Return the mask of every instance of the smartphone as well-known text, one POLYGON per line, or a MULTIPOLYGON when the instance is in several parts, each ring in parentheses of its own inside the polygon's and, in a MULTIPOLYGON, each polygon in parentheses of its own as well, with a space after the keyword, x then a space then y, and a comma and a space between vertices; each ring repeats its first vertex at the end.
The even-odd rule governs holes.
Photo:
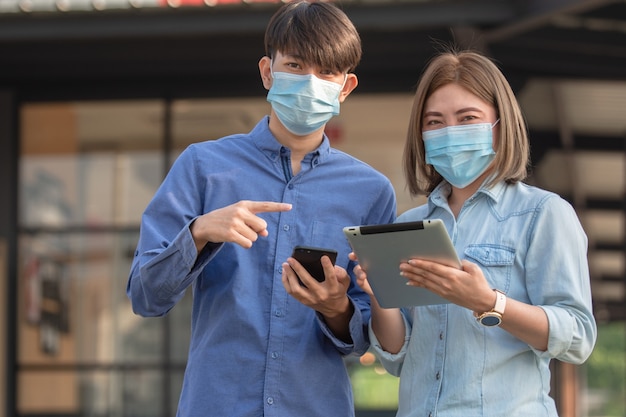
POLYGON ((315 279, 319 282, 323 282, 325 280, 325 276, 321 262, 321 257, 325 255, 329 257, 334 266, 338 252, 332 249, 315 247, 297 246, 293 249, 292 257, 302 264, 314 279, 315 279))

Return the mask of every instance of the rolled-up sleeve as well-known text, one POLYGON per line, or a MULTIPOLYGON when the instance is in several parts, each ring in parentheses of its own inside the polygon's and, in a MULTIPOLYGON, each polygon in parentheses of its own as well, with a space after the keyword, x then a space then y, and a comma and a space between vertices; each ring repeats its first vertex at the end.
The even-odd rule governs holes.
POLYGON ((395 376, 400 376, 400 375, 407 351, 411 332, 411 325, 404 314, 402 316, 405 327, 405 331, 404 342, 399 352, 394 354, 384 350, 382 347, 373 330, 370 322, 368 327, 371 346, 374 352, 387 372, 395 376))
POLYGON ((532 303, 543 308, 549 321, 549 333, 548 348, 546 352, 536 352, 541 356, 549 356, 565 362, 580 364, 588 358, 594 347, 597 335, 597 326, 593 315, 589 269, 587 258, 587 237, 571 205, 560 198, 549 198, 538 213, 528 252, 527 279, 532 303))

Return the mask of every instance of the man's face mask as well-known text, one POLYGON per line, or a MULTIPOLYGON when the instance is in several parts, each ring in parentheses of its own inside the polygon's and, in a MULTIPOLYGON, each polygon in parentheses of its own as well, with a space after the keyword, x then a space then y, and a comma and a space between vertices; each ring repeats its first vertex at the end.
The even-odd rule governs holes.
MULTIPOLYGON (((339 114, 340 110, 339 96, 344 86, 334 82, 322 80, 312 74, 304 75, 299 75, 282 72, 272 72, 273 83, 267 96, 267 101, 271 103, 273 109, 281 123, 293 134, 303 136, 312 133, 322 127, 334 116, 339 114)), ((344 83, 347 78, 347 74, 344 83)))

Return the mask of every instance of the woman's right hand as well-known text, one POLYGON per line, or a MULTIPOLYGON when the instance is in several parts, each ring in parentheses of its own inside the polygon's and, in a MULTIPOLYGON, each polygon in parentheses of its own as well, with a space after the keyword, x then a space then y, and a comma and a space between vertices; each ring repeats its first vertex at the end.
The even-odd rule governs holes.
MULTIPOLYGON (((358 285, 370 296, 371 304, 371 325, 374 332, 382 349, 393 354, 397 354, 403 347, 405 336, 405 328, 404 321, 398 308, 391 308, 385 309, 380 306, 375 297, 368 281, 366 273, 358 263, 353 270, 358 285)), ((358 262, 357 256, 353 252, 348 255, 350 259, 358 262)))
MULTIPOLYGON (((357 283, 370 297, 373 297, 373 292, 369 283, 367 279, 367 274, 358 263, 354 268, 353 271, 355 275, 357 283)), ((353 261, 358 262, 355 252, 351 252, 348 257, 353 261)))

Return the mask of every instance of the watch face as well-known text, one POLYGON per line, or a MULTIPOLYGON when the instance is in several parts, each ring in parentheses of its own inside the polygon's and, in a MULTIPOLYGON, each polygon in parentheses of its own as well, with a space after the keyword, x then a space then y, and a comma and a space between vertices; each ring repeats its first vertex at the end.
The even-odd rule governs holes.
POLYGON ((480 319, 480 321, 482 325, 491 327, 492 326, 497 326, 500 324, 501 320, 498 316, 494 315, 486 315, 480 319))

